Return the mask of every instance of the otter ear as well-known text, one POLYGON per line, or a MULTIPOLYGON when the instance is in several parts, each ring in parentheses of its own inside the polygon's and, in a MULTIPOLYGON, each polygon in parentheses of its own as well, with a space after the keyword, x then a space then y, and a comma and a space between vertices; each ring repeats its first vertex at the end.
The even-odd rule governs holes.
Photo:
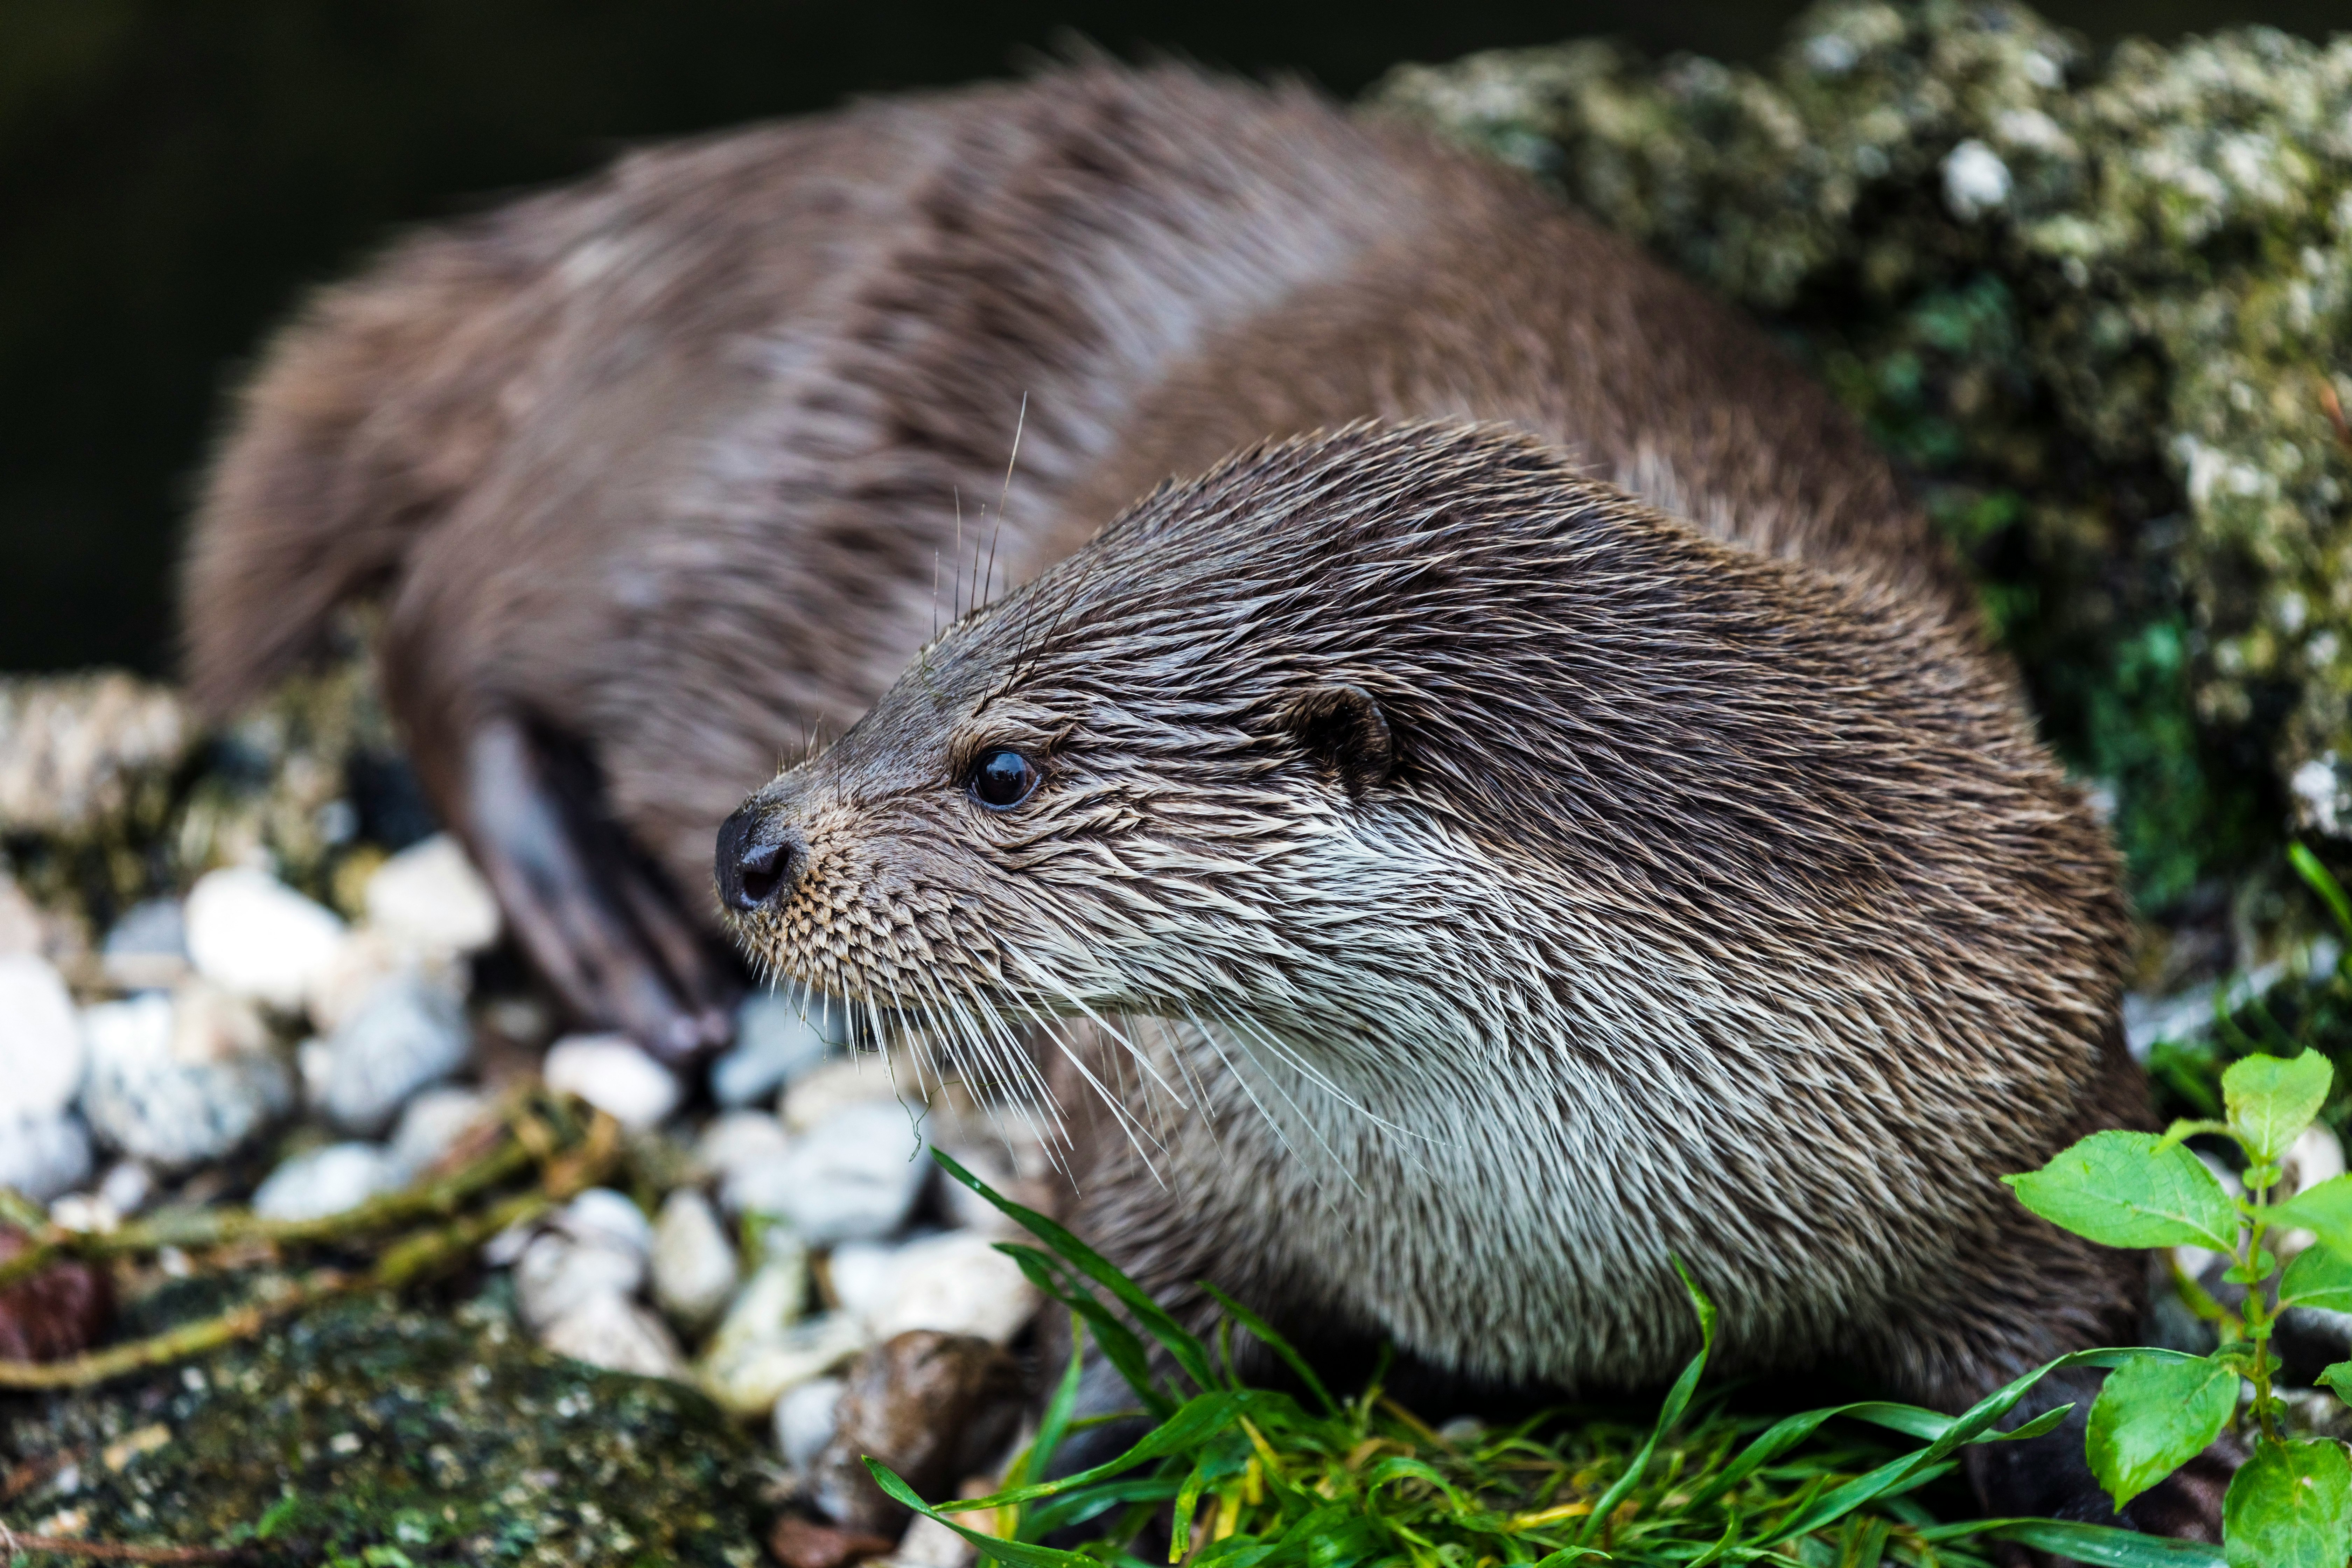
POLYGON ((1320 765, 1337 774, 1351 797, 1357 799, 1389 778, 1396 763, 1394 742, 1386 718, 1373 698, 1354 685, 1335 685, 1313 689, 1295 700, 1284 713, 1283 725, 1320 765))

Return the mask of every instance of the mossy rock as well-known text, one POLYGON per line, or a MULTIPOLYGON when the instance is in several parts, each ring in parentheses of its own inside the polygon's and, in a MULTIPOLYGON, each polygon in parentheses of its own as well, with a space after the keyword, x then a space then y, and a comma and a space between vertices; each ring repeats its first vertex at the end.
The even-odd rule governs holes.
POLYGON ((1808 13, 1776 61, 1759 70, 1685 57, 1654 63, 1604 42, 1500 52, 1393 72, 1370 101, 1540 174, 1594 216, 1763 317, 1864 418, 1975 567, 1990 625, 2020 658, 2051 738, 2074 767, 2109 791, 2144 912, 2273 869, 2287 832, 2352 837, 2352 37, 2325 47, 2253 27, 2164 47, 2129 41, 2103 57, 2020 5, 1964 0, 1906 6, 1838 0, 1808 13))
POLYGON ((698 1393, 674 1383, 609 1373, 532 1347, 499 1311, 472 1306, 450 1317, 355 1300, 293 1320, 244 1346, 98 1389, 0 1405, 0 1469, 47 1456, 69 1456, 69 1463, 9 1507, 17 1528, 113 1542, 179 1545, 254 1543, 260 1562, 310 1564, 687 1564, 741 1568, 761 1562, 771 1471, 755 1447, 698 1393))

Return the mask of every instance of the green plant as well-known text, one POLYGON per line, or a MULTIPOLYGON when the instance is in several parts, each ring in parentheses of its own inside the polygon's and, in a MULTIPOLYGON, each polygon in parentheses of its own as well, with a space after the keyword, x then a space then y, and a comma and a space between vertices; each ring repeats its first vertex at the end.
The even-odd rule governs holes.
POLYGON ((1044 1247, 1004 1246, 1034 1284, 1070 1310, 1076 1349, 1032 1442, 991 1497, 929 1504, 883 1465, 867 1461, 878 1483, 901 1503, 954 1529, 989 1558, 1022 1568, 1144 1568, 1133 1551, 1157 1519, 1167 1531, 1166 1560, 1210 1568, 1340 1568, 1392 1563, 1433 1568, 1520 1563, 1555 1568, 1587 1559, 1645 1564, 1783 1563, 1812 1568, 1985 1568, 1984 1544, 2002 1540, 2114 1568, 2219 1568, 2210 1549, 2107 1528, 2042 1520, 1938 1520, 1923 1499, 1965 1445, 2041 1436, 2064 1418, 2064 1406, 2005 1433, 1996 1428, 2041 1375, 2064 1365, 2116 1366, 2156 1352, 2096 1351, 2064 1359, 2007 1385, 1957 1417, 1889 1402, 1855 1403, 1776 1418, 1736 1415, 1720 1391, 1699 1393, 1713 1338, 1714 1308, 1695 1281, 1684 1278, 1703 1342, 1651 1423, 1551 1417, 1454 1437, 1434 1431, 1373 1386, 1341 1400, 1270 1326, 1210 1288, 1223 1310, 1214 1353, 1131 1281, 1053 1221, 1001 1198, 946 1155, 935 1155, 949 1173, 1028 1229, 1044 1247), (1069 1475, 1041 1480, 1071 1429, 1086 1340, 1126 1377, 1150 1430, 1117 1459, 1069 1475), (1300 1393, 1250 1386, 1234 1374, 1230 1337, 1239 1327, 1288 1367, 1300 1393), (1077 1551, 1045 1545, 1042 1538, 1087 1527, 1097 1535, 1077 1551), (1869 1427, 1919 1443, 1898 1448, 1869 1427))
MULTIPOLYGON (((2352 1176, 2339 1176, 2283 1199, 2275 1196, 2286 1154, 2329 1099, 2335 1070, 2316 1049, 2291 1055, 2249 1054, 2221 1073, 2222 1117, 2177 1120, 2163 1135, 2116 1131, 2095 1133, 2057 1155, 2042 1171, 2007 1178, 2023 1204, 2051 1222, 2107 1246, 2139 1247, 2203 1247, 2231 1258, 2225 1279, 2244 1289, 2242 1306, 2231 1312, 2184 1277, 2180 1285, 2202 1315, 2220 1325, 2221 1344, 2207 1358, 2138 1352, 2111 1373, 2089 1414, 2086 1452, 2095 1475, 2120 1507, 2202 1451, 2233 1423, 2252 1426, 2251 1456, 2233 1479, 2224 1505, 2224 1556, 2232 1568, 2340 1568, 2352 1554, 2352 1461, 2334 1439, 2292 1436, 2273 1380, 2280 1363, 2270 1347, 2278 1314, 2293 1305, 2352 1310, 2352 1176), (2222 1140, 2242 1152, 2244 1197, 2235 1196, 2184 1142, 2199 1135, 2222 1140), (2317 1237, 2282 1268, 2270 1242, 2289 1230, 2308 1230, 2317 1237)), ((2293 863, 2352 940, 2352 903, 2318 861, 2298 845, 2293 863)), ((2320 1381, 2352 1393, 2352 1361, 2327 1368, 2320 1381)))

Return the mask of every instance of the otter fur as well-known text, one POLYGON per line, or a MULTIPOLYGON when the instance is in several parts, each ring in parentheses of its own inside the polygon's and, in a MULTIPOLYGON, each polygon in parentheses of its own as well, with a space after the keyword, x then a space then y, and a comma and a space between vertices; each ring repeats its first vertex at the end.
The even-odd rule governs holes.
MULTIPOLYGON (((1050 1016, 1101 1024, 1053 1096, 1081 1139, 1076 1221, 1098 1246, 1176 1300, 1212 1276, 1313 1343, 1369 1333, 1461 1378, 1572 1387, 1665 1373, 1692 1341, 1667 1259, 1681 1257, 1722 1303, 1726 1354, 1751 1367, 1853 1357, 1889 1389, 1952 1407, 2046 1355, 2128 1332, 2140 1268, 2027 1217, 1995 1184, 2088 1131, 2147 1116, 2116 1022, 2126 921, 2103 833, 2046 758, 1942 548, 1853 424, 1754 330, 1512 173, 1339 112, 1308 91, 1086 62, 1019 84, 898 100, 631 155, 602 176, 415 239, 314 302, 267 356, 210 479, 187 570, 189 678, 204 702, 226 711, 316 645, 338 604, 378 597, 384 686, 431 797, 486 868, 526 950, 581 1016, 683 1055, 725 1034, 710 842, 736 930, 775 971, 933 1021, 984 1067, 1034 1074, 1011 1025, 1050 1016), (974 795, 975 771, 1002 752, 1034 768, 1034 793, 1000 813, 974 795), (769 783, 780 758, 844 738, 769 783)), ((1994 1501, 2105 1516, 2075 1453, 1979 1469, 1994 1501)))

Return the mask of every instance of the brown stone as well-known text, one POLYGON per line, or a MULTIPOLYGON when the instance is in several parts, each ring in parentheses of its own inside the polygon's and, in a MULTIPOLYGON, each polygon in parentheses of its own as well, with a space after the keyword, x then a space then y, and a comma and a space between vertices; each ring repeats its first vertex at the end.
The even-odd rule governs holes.
POLYGON ((897 1543, 887 1536, 844 1529, 788 1512, 778 1517, 768 1538, 769 1552, 786 1568, 841 1568, 890 1552, 897 1543))
MULTIPOLYGON (((104 1331, 112 1317, 113 1302, 109 1277, 100 1269, 76 1260, 65 1259, 0 1292, 0 1361, 54 1361, 75 1355, 89 1348, 104 1331)), ((18 1256, 28 1244, 22 1231, 0 1226, 0 1263, 18 1256)))
POLYGON ((953 1495, 958 1481, 991 1468, 1017 1428, 1026 1396, 1018 1363, 1003 1349, 974 1336, 911 1330, 867 1352, 850 1368, 839 1407, 835 1435, 812 1465, 811 1494, 820 1510, 845 1527, 898 1534, 908 1513, 882 1492, 862 1461, 869 1456, 887 1467, 927 1500, 953 1495))

